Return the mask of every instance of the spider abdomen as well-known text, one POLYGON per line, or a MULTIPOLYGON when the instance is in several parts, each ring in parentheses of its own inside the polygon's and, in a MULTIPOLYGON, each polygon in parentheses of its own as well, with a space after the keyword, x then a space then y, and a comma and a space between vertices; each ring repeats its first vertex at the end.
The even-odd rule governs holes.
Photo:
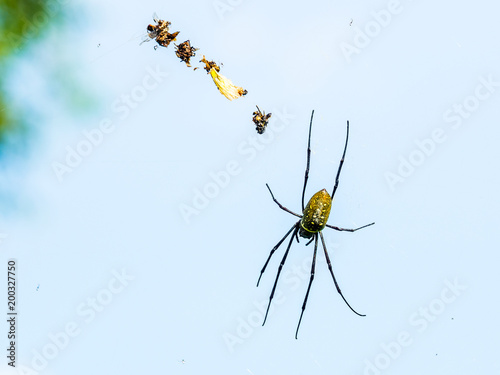
POLYGON ((332 201, 330 196, 326 189, 323 189, 312 196, 304 209, 302 218, 300 224, 299 236, 306 238, 311 238, 314 233, 317 233, 324 229, 327 223, 331 208, 332 201))

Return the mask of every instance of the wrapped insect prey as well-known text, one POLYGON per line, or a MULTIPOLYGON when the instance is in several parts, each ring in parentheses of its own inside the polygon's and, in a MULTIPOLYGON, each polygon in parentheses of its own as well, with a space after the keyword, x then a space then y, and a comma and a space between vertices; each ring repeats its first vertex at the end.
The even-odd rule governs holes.
POLYGON ((176 46, 176 53, 177 57, 181 59, 181 61, 185 62, 187 66, 187 67, 191 67, 190 60, 190 58, 195 56, 195 51, 198 50, 198 49, 191 46, 189 40, 188 40, 178 45, 174 45, 176 46))
POLYGON ((247 90, 245 90, 241 87, 235 86, 230 80, 219 73, 220 67, 212 61, 207 61, 203 55, 203 59, 199 61, 205 63, 204 69, 210 74, 215 84, 221 93, 224 96, 231 101, 240 97, 247 94, 247 90))
POLYGON ((167 47, 171 42, 176 40, 176 38, 179 33, 178 31, 174 33, 169 33, 169 26, 172 24, 168 21, 162 20, 157 18, 156 14, 152 17, 156 23, 156 25, 151 24, 147 26, 148 36, 151 39, 146 39, 142 42, 148 41, 154 38, 160 46, 167 47))
POLYGON ((253 112, 253 117, 252 119, 256 127, 258 134, 262 134, 264 133, 269 121, 269 119, 272 115, 271 113, 265 114, 265 112, 262 112, 258 106, 255 107, 257 107, 257 111, 253 112))

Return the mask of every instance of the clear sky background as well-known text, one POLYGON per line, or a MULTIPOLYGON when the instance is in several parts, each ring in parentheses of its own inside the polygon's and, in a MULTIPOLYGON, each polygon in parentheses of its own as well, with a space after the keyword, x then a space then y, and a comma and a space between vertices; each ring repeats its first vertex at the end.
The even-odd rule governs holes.
MULTIPOLYGON (((498 373, 498 263, 498 193, 500 66, 498 7, 485 0, 464 4, 451 1, 327 1, 291 2, 190 0, 185 2, 131 1, 58 2, 66 21, 50 29, 43 40, 20 53, 6 81, 12 97, 36 127, 23 154, 3 160, 2 190, 10 192, 2 199, 0 275, 5 284, 8 258, 18 260, 18 321, 17 370, 11 369, 2 355, 1 374, 178 374, 263 375, 280 374, 357 375, 445 373, 453 374, 498 373), (294 336, 309 278, 313 247, 294 243, 282 273, 271 312, 264 327, 260 326, 284 247, 277 251, 257 289, 255 283, 271 249, 295 222, 295 218, 276 207, 264 184, 269 183, 279 202, 299 213, 305 164, 309 118, 315 109, 308 197, 323 188, 332 189, 345 138, 347 119, 351 126, 349 145, 329 224, 350 228, 376 221, 374 226, 352 233, 323 230, 333 267, 346 299, 366 317, 353 315, 334 288, 322 251, 318 251, 317 269, 297 341, 294 336), (191 70, 176 58, 173 47, 154 49, 155 41, 138 46, 154 13, 172 23, 171 31, 180 31, 177 43, 187 40, 200 49, 192 60, 195 67, 202 56, 223 64, 221 73, 249 91, 247 96, 231 102, 221 95, 204 69, 191 70), (273 114, 267 133, 258 136, 251 120, 255 105, 273 114), (83 103, 77 111, 70 106, 67 91, 83 103), (66 165, 65 173, 55 173, 55 166, 66 165), (95 137, 90 148, 86 137, 95 137)), ((7 347, 7 323, 2 324, 0 340, 7 347)))

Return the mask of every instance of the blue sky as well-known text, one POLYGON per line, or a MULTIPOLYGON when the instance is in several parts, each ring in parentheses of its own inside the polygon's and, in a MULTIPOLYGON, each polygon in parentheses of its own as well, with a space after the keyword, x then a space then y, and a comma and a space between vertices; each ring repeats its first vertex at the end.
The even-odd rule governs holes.
POLYGON ((17 69, 8 80, 14 97, 38 123, 28 157, 7 167, 9 190, 16 192, 17 209, 4 212, 0 223, 3 275, 10 257, 18 260, 18 325, 17 364, 24 366, 13 371, 2 361, 3 374, 83 374, 93 373, 246 374, 419 374, 427 372, 465 374, 497 371, 498 326, 493 319, 500 311, 495 286, 499 281, 497 267, 498 197, 497 148, 500 82, 497 9, 486 0, 464 5, 451 2, 412 1, 273 3, 250 1, 209 1, 176 2, 64 2, 70 27, 52 29, 46 39, 20 55, 17 69), (329 224, 352 228, 375 221, 376 225, 351 234, 325 229, 324 234, 336 277, 348 302, 367 317, 355 316, 337 294, 321 250, 298 341, 294 336, 308 282, 313 246, 293 243, 266 326, 260 326, 284 247, 275 254, 257 289, 255 284, 269 252, 296 220, 274 204, 264 184, 269 183, 277 199, 293 211, 299 212, 305 163, 309 117, 315 109, 308 197, 324 188, 331 190, 344 143, 347 119, 351 125, 349 145, 329 224), (154 41, 138 46, 154 12, 173 23, 170 29, 199 49, 193 63, 203 56, 223 64, 221 72, 249 94, 232 102, 220 95, 206 71, 189 69, 175 57, 173 47, 154 49, 154 41), (66 75, 89 104, 83 114, 71 111, 52 80, 66 75), (273 115, 267 132, 259 137, 250 119, 256 105, 273 115))

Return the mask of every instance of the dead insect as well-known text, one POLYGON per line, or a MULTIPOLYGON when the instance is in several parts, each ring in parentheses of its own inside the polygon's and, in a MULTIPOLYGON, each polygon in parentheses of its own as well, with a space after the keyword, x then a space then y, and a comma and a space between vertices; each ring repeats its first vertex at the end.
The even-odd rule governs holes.
POLYGON ((178 45, 174 45, 176 46, 176 54, 181 60, 182 61, 186 63, 187 67, 191 67, 190 60, 191 57, 195 56, 195 51, 199 48, 195 48, 190 45, 190 41, 188 40, 178 45))
MULTIPOLYGON (((218 72, 220 71, 220 67, 213 61, 210 61, 206 60, 205 56, 203 56, 202 60, 199 61, 202 62, 205 64, 204 69, 205 69, 208 74, 212 68, 218 72)), ((221 64, 222 66, 222 63, 221 64)))
POLYGON ((268 124, 269 119, 272 115, 272 113, 265 114, 265 112, 262 112, 258 106, 255 107, 257 107, 257 111, 253 112, 253 117, 252 119, 256 127, 258 134, 263 134, 268 124))
POLYGON ((153 39, 155 39, 158 44, 164 47, 168 47, 171 42, 176 40, 176 38, 179 32, 169 33, 169 26, 172 24, 168 21, 162 20, 158 18, 155 12, 153 15, 153 19, 156 23, 156 25, 150 24, 147 27, 147 36, 141 43, 147 42, 153 39))
POLYGON ((207 61, 204 55, 200 62, 206 63, 204 69, 210 74, 215 84, 221 93, 224 96, 231 101, 247 94, 247 90, 246 90, 241 87, 236 86, 227 78, 223 75, 219 74, 220 68, 214 61, 207 61))
POLYGON ((277 275, 269 298, 269 302, 263 324, 265 324, 281 271, 284 265, 294 237, 299 241, 299 236, 306 239, 310 239, 306 246, 314 240, 314 249, 309 283, 303 304, 295 336, 297 338, 298 333, 303 314, 305 310, 309 294, 315 273, 316 256, 318 244, 318 240, 320 237, 328 267, 337 291, 350 309, 356 314, 360 316, 366 316, 355 311, 349 304, 342 293, 334 275, 322 232, 325 226, 338 231, 344 231, 353 232, 372 225, 375 223, 371 223, 355 229, 349 229, 328 225, 327 222, 330 212, 333 199, 338 186, 340 173, 343 165, 348 142, 349 130, 349 122, 347 122, 347 131, 346 140, 342 157, 338 168, 334 185, 331 196, 325 189, 321 190, 312 196, 307 205, 304 205, 305 192, 307 184, 309 172, 311 150, 310 145, 313 115, 315 115, 313 110, 311 117, 309 132, 306 167, 302 197, 302 215, 293 212, 278 202, 275 198, 269 186, 266 184, 273 200, 281 209, 301 219, 296 222, 281 240, 272 249, 261 271, 257 284, 258 287, 261 278, 273 254, 292 232, 292 234, 284 255, 279 266, 277 275))

